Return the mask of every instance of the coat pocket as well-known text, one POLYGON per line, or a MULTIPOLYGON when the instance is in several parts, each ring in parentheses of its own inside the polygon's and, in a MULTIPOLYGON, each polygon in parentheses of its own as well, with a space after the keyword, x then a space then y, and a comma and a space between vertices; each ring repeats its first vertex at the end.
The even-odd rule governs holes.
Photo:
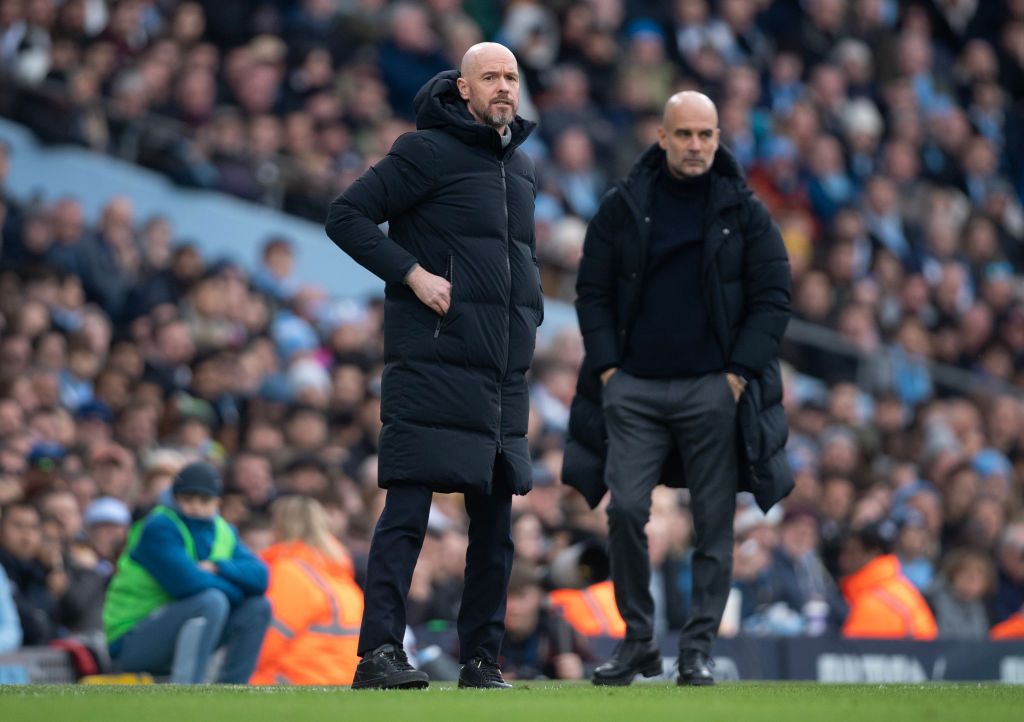
POLYGON ((449 308, 446 314, 438 318, 434 333, 434 339, 438 338, 445 322, 450 316, 454 308, 454 301, 455 291, 453 271, 453 254, 448 253, 444 278, 450 282, 450 299, 449 308))

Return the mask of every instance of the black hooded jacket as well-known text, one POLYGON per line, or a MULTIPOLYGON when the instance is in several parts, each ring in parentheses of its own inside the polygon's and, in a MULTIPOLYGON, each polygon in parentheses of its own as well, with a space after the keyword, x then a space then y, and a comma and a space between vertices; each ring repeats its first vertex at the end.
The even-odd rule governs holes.
POLYGON ((415 97, 417 131, 399 136, 389 153, 332 203, 326 226, 327 234, 347 254, 385 281, 385 369, 383 378, 379 478, 382 488, 401 483, 425 484, 437 491, 489 491, 494 474, 501 474, 515 493, 525 494, 531 486, 531 467, 526 438, 530 400, 525 376, 532 359, 537 328, 543 319, 543 299, 536 254, 533 215, 536 182, 532 161, 518 148, 535 126, 517 116, 510 126, 511 142, 504 148, 497 131, 472 119, 456 88, 457 71, 446 71, 427 83, 415 97), (419 301, 403 280, 416 263, 452 283, 452 306, 443 318, 419 301), (390 223, 388 237, 377 226, 386 220, 390 223))
MULTIPOLYGON (((708 205, 704 213, 700 277, 710 326, 726 367, 741 367, 751 375, 737 412, 741 465, 740 489, 751 490, 765 511, 791 491, 794 482, 784 450, 788 428, 782 405, 782 381, 777 355, 790 314, 790 269, 783 241, 764 206, 750 192, 730 151, 719 146, 710 172, 708 205)), ((627 178, 608 191, 588 228, 577 280, 577 310, 586 352, 570 413, 569 434, 564 455, 563 481, 579 490, 593 507, 605 494, 604 467, 607 442, 601 405, 600 371, 620 364, 641 303, 651 222, 649 204, 654 181, 665 155, 655 144, 638 160, 627 178)), ((675 486, 686 485, 679 455, 672 454, 662 475, 663 482, 675 486)))

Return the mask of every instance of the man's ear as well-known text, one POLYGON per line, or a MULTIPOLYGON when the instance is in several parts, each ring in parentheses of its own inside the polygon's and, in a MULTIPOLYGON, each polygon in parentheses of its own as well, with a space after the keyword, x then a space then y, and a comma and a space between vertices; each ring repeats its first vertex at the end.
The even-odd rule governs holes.
POLYGON ((462 76, 456 79, 457 86, 460 96, 463 100, 468 101, 470 95, 468 82, 462 76))

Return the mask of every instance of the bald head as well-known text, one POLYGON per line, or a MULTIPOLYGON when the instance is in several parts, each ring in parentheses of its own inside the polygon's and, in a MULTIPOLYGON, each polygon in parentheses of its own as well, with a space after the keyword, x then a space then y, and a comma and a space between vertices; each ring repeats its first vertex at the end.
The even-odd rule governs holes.
POLYGON ((680 178, 698 177, 711 169, 719 142, 718 114, 715 104, 704 94, 694 91, 683 91, 670 97, 666 103, 661 126, 658 130, 659 145, 665 151, 668 168, 673 175, 680 178))
POLYGON ((714 127, 718 126, 718 116, 717 109, 713 101, 705 94, 695 91, 682 91, 671 96, 666 102, 663 113, 663 126, 666 126, 678 116, 691 117, 702 117, 714 127))
POLYGON ((504 134, 507 127, 512 121, 518 108, 519 94, 519 73, 515 57, 509 49, 497 43, 485 42, 471 46, 462 59, 461 74, 457 81, 460 97, 466 102, 471 114, 476 120, 493 128, 500 134, 504 134))
POLYGON ((499 61, 508 63, 517 68, 516 59, 511 51, 506 47, 500 44, 492 42, 482 42, 469 47, 462 59, 460 70, 463 77, 473 76, 483 64, 492 61, 499 61))
POLYGON ((134 209, 133 202, 129 196, 116 196, 109 201, 102 211, 101 217, 103 224, 120 224, 130 228, 133 221, 134 209))

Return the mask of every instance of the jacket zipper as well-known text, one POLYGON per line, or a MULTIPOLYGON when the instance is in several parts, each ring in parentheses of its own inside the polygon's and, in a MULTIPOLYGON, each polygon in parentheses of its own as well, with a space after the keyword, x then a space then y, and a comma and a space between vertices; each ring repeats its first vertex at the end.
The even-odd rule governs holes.
MULTIPOLYGON (((451 290, 450 301, 448 312, 450 314, 452 309, 454 292, 453 275, 453 255, 449 253, 447 260, 445 279, 449 281, 451 290)), ((442 316, 438 319, 434 334, 434 338, 437 339, 439 335, 445 316, 442 316)))
POLYGON ((511 272, 509 256, 508 223, 509 218, 508 209, 508 198, 506 174, 504 160, 498 160, 503 191, 505 230, 503 238, 508 282, 508 326, 506 330, 504 360, 499 380, 498 401, 497 454, 503 454, 502 433, 502 396, 504 379, 507 371, 511 320, 511 272))
MULTIPOLYGON (((646 271, 649 239, 651 230, 651 224, 648 217, 643 214, 630 188, 623 182, 619 182, 618 188, 633 219, 638 233, 639 242, 637 246, 638 256, 638 273, 641 279, 646 271)), ((621 353, 625 352, 628 329, 632 327, 638 308, 627 309, 629 318, 620 319, 621 329, 616 327, 615 331, 620 343, 621 353)))

